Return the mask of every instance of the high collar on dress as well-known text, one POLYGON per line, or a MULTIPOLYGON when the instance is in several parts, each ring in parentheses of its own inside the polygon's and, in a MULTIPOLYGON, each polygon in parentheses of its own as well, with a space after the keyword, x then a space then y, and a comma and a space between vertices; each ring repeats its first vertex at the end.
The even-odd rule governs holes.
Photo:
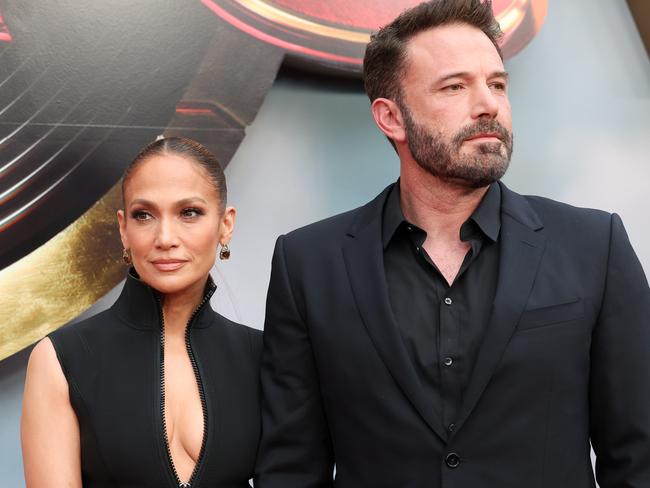
MULTIPOLYGON (((128 272, 122 292, 112 308, 119 317, 132 327, 142 330, 159 330, 161 325, 162 307, 162 295, 139 278, 135 270, 132 266, 128 272)), ((197 328, 204 328, 209 326, 213 320, 209 301, 217 287, 210 275, 208 278, 199 310, 191 321, 190 327, 197 328)))

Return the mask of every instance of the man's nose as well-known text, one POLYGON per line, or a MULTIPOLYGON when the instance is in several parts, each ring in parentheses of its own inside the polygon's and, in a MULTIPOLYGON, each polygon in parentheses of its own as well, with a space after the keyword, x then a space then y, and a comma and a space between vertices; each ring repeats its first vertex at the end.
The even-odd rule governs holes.
POLYGON ((496 96, 493 92, 490 87, 485 85, 478 87, 474 90, 472 102, 472 117, 476 119, 484 117, 492 119, 498 115, 499 109, 499 103, 496 96))

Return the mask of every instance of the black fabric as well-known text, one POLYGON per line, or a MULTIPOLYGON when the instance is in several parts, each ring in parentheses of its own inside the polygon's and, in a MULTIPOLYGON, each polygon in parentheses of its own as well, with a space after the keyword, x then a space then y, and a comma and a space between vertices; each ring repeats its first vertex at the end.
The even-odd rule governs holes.
POLYGON ((498 184, 491 185, 477 208, 460 229, 460 238, 471 246, 451 287, 423 247, 427 233, 406 220, 400 205, 400 188, 398 182, 387 197, 382 220, 385 272, 391 306, 408 353, 432 407, 439 415, 448 430, 453 431, 462 399, 463 391, 469 380, 488 319, 494 297, 498 268, 498 247, 496 243, 500 228, 501 191, 498 184))
POLYGON ((343 488, 593 488, 595 484, 590 457, 590 439, 596 453, 597 478, 601 488, 647 488, 650 477, 650 291, 643 271, 618 216, 595 210, 581 209, 542 198, 518 195, 501 184, 501 227, 498 239, 499 269, 492 309, 459 410, 455 430, 449 433, 431 404, 413 366, 392 313, 383 262, 382 213, 390 187, 365 206, 291 232, 278 238, 273 258, 267 304, 261 372, 263 433, 256 465, 255 488, 343 488))
MULTIPOLYGON (((80 422, 82 474, 84 487, 176 487, 165 446, 161 412, 160 367, 160 320, 155 291, 129 273, 120 297, 110 309, 79 323, 66 326, 49 335, 69 385, 71 403, 80 422)), ((261 332, 232 322, 213 311, 207 302, 197 314, 189 327, 191 345, 205 393, 208 430, 205 455, 192 487, 249 488, 260 432, 259 391, 259 367, 261 348, 261 332)))

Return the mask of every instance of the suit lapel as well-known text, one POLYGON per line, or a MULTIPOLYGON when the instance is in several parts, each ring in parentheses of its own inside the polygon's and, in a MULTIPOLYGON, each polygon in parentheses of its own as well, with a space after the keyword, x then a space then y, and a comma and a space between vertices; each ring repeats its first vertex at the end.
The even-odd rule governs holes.
POLYGON ((447 437, 440 420, 434 411, 433 406, 427 401, 421 384, 407 352, 391 309, 384 268, 381 226, 383 206, 390 187, 363 209, 357 222, 348 235, 348 241, 343 247, 344 258, 354 298, 365 326, 375 347, 390 373, 403 392, 431 429, 443 439, 447 437))
POLYGON ((502 186, 502 223, 500 237, 500 262, 497 288, 492 311, 470 380, 465 390, 457 424, 457 432, 475 407, 494 372, 513 333, 531 292, 545 248, 546 241, 542 233, 538 232, 543 226, 526 199, 502 186))

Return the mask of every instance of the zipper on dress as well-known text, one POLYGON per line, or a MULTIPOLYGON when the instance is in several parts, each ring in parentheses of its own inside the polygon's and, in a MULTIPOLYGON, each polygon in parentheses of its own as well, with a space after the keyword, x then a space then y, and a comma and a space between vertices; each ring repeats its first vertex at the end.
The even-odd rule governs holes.
POLYGON ((162 422, 164 442, 170 467, 176 483, 179 488, 191 488, 204 456, 207 439, 208 428, 207 407, 205 398, 205 394, 198 367, 191 345, 189 332, 192 322, 198 313, 209 299, 211 294, 207 292, 197 307, 196 307, 187 323, 185 333, 185 339, 186 347, 194 373, 198 388, 203 415, 203 435, 201 447, 197 461, 188 482, 182 482, 179 476, 172 457, 165 417, 165 379, 164 356, 165 337, 164 333, 165 327, 165 323, 160 296, 156 296, 160 320, 160 411, 162 422))

